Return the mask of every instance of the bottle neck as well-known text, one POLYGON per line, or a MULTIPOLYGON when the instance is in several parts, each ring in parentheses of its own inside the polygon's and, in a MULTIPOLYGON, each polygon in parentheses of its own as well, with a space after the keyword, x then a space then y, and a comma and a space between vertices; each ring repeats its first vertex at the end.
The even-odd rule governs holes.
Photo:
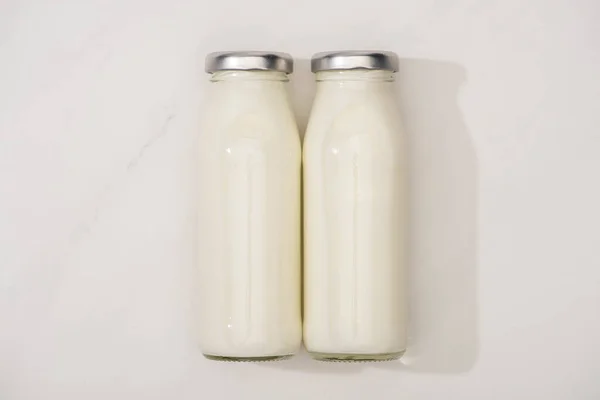
POLYGON ((219 71, 212 74, 209 86, 213 100, 221 104, 226 108, 230 104, 237 105, 246 104, 255 106, 269 104, 273 102, 285 103, 287 105, 289 100, 286 85, 288 78, 286 73, 273 71, 219 71))
POLYGON ((316 81, 320 83, 329 82, 347 83, 349 84, 362 85, 370 83, 388 83, 394 81, 394 74, 392 71, 380 70, 358 69, 354 69, 352 70, 336 70, 320 71, 316 73, 316 81))
POLYGON ((285 72, 250 70, 246 71, 240 70, 226 70, 213 73, 210 79, 213 82, 236 82, 249 81, 254 82, 258 81, 277 82, 288 82, 288 76, 285 72))

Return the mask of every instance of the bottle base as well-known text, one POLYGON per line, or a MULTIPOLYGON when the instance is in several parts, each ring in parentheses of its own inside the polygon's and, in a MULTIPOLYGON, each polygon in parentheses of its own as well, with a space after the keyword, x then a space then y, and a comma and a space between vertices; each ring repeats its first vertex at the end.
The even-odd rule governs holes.
POLYGON ((340 353, 309 352, 310 356, 317 361, 332 362, 365 362, 386 361, 390 361, 398 359, 404 355, 405 351, 389 353, 371 354, 362 354, 340 353))
POLYGON ((294 354, 280 355, 271 356, 253 357, 239 357, 223 356, 207 354, 203 354, 205 358, 213 361, 232 362, 261 362, 278 361, 285 360, 291 358, 294 354))

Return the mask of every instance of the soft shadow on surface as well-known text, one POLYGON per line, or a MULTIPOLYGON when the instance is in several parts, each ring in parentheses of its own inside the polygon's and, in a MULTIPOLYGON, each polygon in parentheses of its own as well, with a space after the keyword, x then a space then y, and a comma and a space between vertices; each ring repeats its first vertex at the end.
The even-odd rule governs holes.
POLYGON ((290 98, 298 126, 301 139, 305 133, 316 89, 315 77, 311 70, 310 63, 310 59, 301 59, 294 59, 294 72, 290 76, 290 83, 289 88, 290 98))
POLYGON ((409 308, 410 312, 409 345, 405 356, 398 362, 377 364, 378 367, 447 374, 466 372, 476 364, 479 348, 477 270, 478 161, 474 146, 458 104, 459 88, 466 83, 466 70, 457 64, 427 60, 401 59, 396 86, 407 139, 409 166, 409 308))
MULTIPOLYGON (((305 59, 299 58, 294 60, 294 72, 290 79, 290 87, 289 89, 290 99, 298 127, 300 139, 301 143, 304 137, 316 89, 315 77, 310 68, 310 59, 305 59)), ((301 262, 302 276, 304 276, 304 247, 303 249, 304 225, 302 221, 301 226, 301 262)), ((304 282, 302 278, 302 292, 301 310, 302 318, 304 315, 304 303, 303 299, 304 287, 304 282)), ((301 181, 301 198, 303 198, 303 178, 301 181)), ((303 220, 304 210, 302 201, 301 219, 303 220)))

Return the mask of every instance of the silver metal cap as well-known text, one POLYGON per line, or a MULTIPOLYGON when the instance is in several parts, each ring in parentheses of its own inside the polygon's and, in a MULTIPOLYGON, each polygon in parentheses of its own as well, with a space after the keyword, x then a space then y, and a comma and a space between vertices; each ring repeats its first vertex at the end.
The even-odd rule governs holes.
POLYGON ((312 56, 311 63, 311 68, 312 72, 328 70, 368 69, 388 70, 394 72, 398 71, 399 61, 396 53, 388 51, 382 51, 367 50, 363 51, 335 51, 318 53, 312 56))
POLYGON ((210 73, 225 70, 250 70, 277 71, 287 73, 293 72, 293 58, 288 53, 253 51, 231 51, 227 52, 216 52, 208 54, 205 61, 205 72, 210 73))

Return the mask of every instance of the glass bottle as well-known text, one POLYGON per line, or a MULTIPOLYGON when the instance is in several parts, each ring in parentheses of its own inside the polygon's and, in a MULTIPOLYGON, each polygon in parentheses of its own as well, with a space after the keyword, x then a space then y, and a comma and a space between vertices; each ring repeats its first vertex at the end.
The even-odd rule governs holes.
POLYGON ((206 59, 206 71, 211 74, 210 90, 199 140, 199 233, 198 250, 200 277, 200 348, 208 359, 242 361, 261 361, 285 358, 295 353, 301 344, 300 269, 300 212, 301 148, 296 124, 285 87, 293 67, 293 60, 288 54, 265 52, 225 52, 209 54, 206 59))
POLYGON ((396 359, 404 353, 406 345, 405 233, 406 227, 406 211, 404 137, 393 89, 394 73, 398 67, 398 59, 395 53, 378 51, 339 51, 315 54, 312 59, 312 70, 316 73, 317 91, 304 141, 304 337, 305 346, 313 358, 321 360, 340 360, 359 361, 396 359))

